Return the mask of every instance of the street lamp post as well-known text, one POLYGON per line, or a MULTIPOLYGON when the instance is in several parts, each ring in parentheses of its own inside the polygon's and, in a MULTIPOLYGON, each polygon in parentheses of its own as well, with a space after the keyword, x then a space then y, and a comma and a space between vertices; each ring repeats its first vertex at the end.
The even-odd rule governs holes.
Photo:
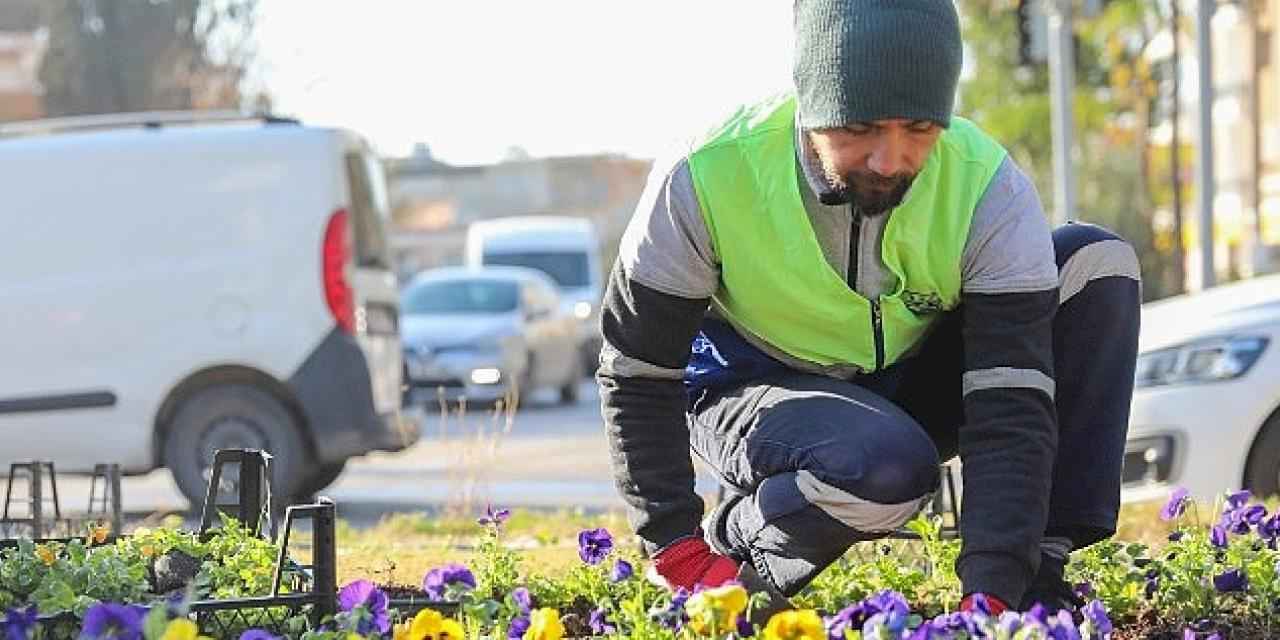
POLYGON ((1050 73, 1054 183, 1054 223, 1059 224, 1075 219, 1075 186, 1072 162, 1073 123, 1072 91, 1074 84, 1074 50, 1071 0, 1043 0, 1047 13, 1048 39, 1048 60, 1050 73))

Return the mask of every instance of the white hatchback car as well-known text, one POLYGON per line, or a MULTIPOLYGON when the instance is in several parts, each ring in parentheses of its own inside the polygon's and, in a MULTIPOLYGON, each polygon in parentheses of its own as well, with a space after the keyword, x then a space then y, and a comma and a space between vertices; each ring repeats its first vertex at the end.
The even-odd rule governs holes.
POLYGON ((1127 502, 1164 498, 1172 486, 1186 486, 1197 499, 1210 501, 1228 489, 1248 488, 1258 495, 1280 494, 1280 344, 1280 275, 1265 276, 1144 305, 1135 390, 1125 460, 1123 500, 1127 502))
POLYGON ((513 395, 523 398, 538 388, 557 388, 562 404, 576 403, 582 371, 577 349, 577 320, 562 309, 554 281, 540 271, 521 267, 450 267, 430 270, 416 276, 403 290, 401 304, 407 404, 436 407, 441 400, 446 402, 463 398, 478 402, 493 402, 513 395))

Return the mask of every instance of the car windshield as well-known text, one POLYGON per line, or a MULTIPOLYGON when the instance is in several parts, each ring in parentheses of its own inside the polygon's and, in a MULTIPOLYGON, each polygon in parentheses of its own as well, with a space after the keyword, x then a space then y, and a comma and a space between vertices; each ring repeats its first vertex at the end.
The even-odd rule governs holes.
POLYGON ((561 251, 563 252, 486 252, 484 258, 485 264, 491 265, 525 267, 540 270, 548 275, 562 288, 583 287, 589 285, 588 258, 585 252, 561 251))
POLYGON ((504 313, 516 310, 518 301, 518 286, 511 281, 478 279, 426 282, 411 286, 402 296, 401 306, 403 313, 412 315, 423 314, 504 313))

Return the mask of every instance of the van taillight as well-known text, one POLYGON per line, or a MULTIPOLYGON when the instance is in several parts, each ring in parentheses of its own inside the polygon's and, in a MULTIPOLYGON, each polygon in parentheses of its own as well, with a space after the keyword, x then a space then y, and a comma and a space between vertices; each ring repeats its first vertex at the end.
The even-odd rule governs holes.
POLYGON ((330 311, 339 327, 348 334, 354 333, 354 302, 352 290, 346 276, 346 266, 350 260, 351 252, 348 213, 345 209, 339 209, 331 215, 325 231, 322 253, 322 273, 325 297, 330 311))

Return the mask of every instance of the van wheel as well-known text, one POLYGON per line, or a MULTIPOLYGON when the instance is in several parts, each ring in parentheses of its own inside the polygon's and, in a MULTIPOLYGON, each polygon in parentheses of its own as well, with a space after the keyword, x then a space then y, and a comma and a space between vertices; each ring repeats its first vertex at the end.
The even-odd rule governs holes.
MULTIPOLYGON (((211 473, 214 453, 222 448, 247 448, 264 450, 272 455, 271 491, 275 509, 280 510, 302 485, 310 457, 295 420, 287 408, 273 396, 257 388, 247 385, 227 384, 203 389, 182 402, 168 427, 163 450, 163 463, 173 474, 176 484, 196 512, 203 506, 211 473)), ((220 502, 234 502, 238 496, 237 471, 224 475, 218 498, 220 502)))
POLYGON ((530 397, 534 391, 534 369, 537 365, 533 354, 529 353, 526 357, 526 365, 524 370, 519 377, 517 383, 516 394, 520 408, 526 408, 530 397))
POLYGON ((561 405, 574 405, 578 403, 580 395, 579 390, 579 384, 582 378, 581 364, 575 364, 567 381, 559 390, 559 401, 561 405))
POLYGON ((336 463, 320 465, 314 473, 304 481, 297 495, 301 499, 310 499, 334 483, 344 470, 346 460, 336 463))
POLYGON ((1280 494, 1280 412, 1276 412, 1269 417, 1262 427, 1249 453, 1245 469, 1244 486, 1260 499, 1280 494))

